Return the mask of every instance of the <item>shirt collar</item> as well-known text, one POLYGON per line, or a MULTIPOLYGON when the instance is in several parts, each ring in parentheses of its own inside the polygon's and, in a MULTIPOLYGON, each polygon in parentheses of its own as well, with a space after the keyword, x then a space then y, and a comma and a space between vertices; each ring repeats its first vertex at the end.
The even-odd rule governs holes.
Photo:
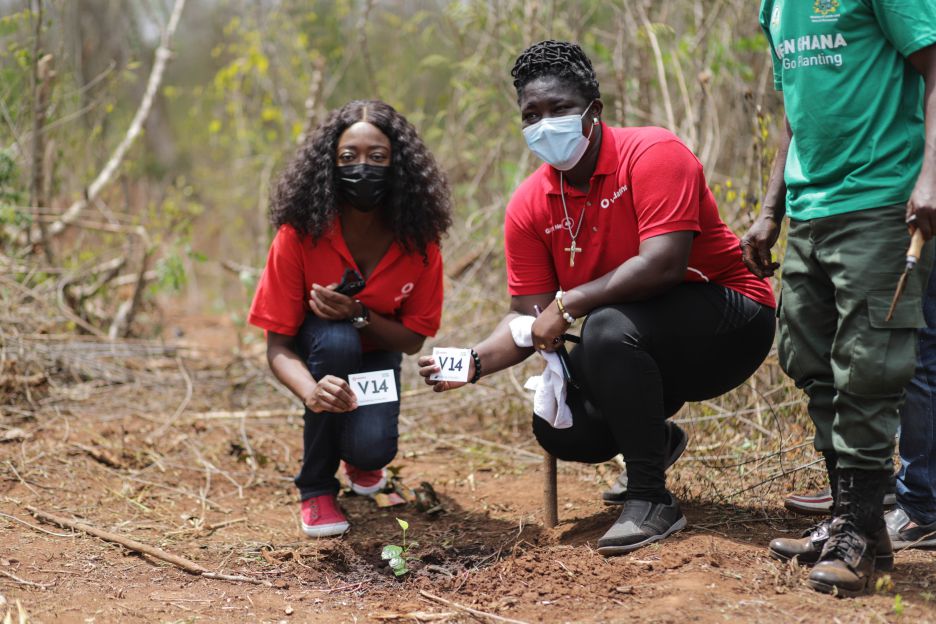
MULTIPOLYGON (((617 149, 614 134, 604 122, 600 122, 602 140, 597 161, 592 177, 608 175, 615 171, 617 163, 617 149)), ((544 163, 543 167, 544 171, 542 175, 543 191, 547 194, 559 195, 561 193, 559 173, 556 169, 544 163)), ((574 194, 581 193, 566 183, 565 190, 574 194)))
MULTIPOLYGON (((352 267, 360 273, 361 272, 354 259, 349 249, 343 236, 343 232, 340 219, 336 216, 331 225, 324 233, 323 236, 333 248, 344 260, 347 266, 352 267)), ((395 239, 379 262, 367 279, 370 280, 377 274, 393 264, 400 256, 404 255, 404 251, 401 245, 395 239)))

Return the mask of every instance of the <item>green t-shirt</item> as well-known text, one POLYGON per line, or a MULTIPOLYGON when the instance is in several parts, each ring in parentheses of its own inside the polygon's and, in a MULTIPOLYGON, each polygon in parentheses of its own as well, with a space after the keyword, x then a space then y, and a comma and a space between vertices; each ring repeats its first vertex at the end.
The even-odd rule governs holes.
POLYGON ((787 212, 791 218, 804 220, 907 202, 919 173, 924 149, 923 79, 905 57, 936 42, 936 0, 762 0, 760 20, 772 50, 775 88, 783 91, 786 113, 794 134, 786 164, 787 212))

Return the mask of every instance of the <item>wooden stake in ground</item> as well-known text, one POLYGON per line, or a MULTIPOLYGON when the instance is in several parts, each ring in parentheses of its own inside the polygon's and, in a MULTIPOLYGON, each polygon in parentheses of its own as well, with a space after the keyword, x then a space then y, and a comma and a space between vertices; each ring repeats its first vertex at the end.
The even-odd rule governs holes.
POLYGON ((557 490, 557 462, 556 457, 547 452, 544 452, 544 517, 545 525, 549 528, 554 528, 558 523, 557 490))

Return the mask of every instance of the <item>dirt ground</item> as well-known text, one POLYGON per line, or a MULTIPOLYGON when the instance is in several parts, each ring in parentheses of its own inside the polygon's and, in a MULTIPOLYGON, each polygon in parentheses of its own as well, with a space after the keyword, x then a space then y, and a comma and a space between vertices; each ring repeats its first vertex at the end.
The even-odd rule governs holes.
MULTIPOLYGON (((129 380, 119 384, 89 377, 44 394, 37 387, 28 404, 0 406, 0 588, 0 614, 25 612, 31 622, 614 622, 834 622, 897 621, 936 622, 936 560, 932 551, 899 552, 895 571, 883 579, 876 594, 850 601, 818 594, 806 587, 804 570, 768 559, 764 548, 771 537, 802 531, 810 520, 787 515, 779 505, 781 491, 758 492, 729 505, 699 489, 684 505, 690 526, 671 539, 625 556, 605 559, 593 548, 618 511, 599 502, 609 471, 559 462, 559 527, 544 529, 541 460, 528 431, 519 432, 518 441, 490 440, 471 428, 431 428, 410 405, 401 419, 401 449, 395 464, 410 487, 428 480, 442 498, 444 513, 428 516, 410 505, 380 510, 370 498, 342 496, 353 529, 342 539, 307 540, 299 529, 296 496, 291 480, 301 458, 301 416, 293 403, 271 384, 256 348, 249 357, 230 358, 228 328, 206 326, 197 344, 182 339, 178 350, 135 359, 144 366, 125 365, 129 380), (248 577, 259 584, 204 578, 113 543, 39 520, 31 509, 77 520, 189 559, 213 572, 248 577), (396 579, 380 556, 383 545, 402 543, 397 517, 409 521, 410 574, 396 579)), ((679 462, 671 479, 681 483, 693 481, 695 464, 679 462)), ((690 442, 689 456, 702 451, 690 442)))

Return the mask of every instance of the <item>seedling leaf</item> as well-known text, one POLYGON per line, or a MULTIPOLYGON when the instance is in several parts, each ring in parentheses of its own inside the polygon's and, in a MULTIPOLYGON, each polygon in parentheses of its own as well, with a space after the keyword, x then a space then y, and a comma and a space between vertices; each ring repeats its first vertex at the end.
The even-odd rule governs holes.
POLYGON ((403 531, 407 531, 409 528, 409 523, 406 521, 402 519, 398 518, 396 518, 397 521, 401 527, 403 531))
POLYGON ((393 565, 392 562, 393 559, 398 558, 402 556, 403 550, 400 546, 396 545, 388 545, 383 548, 381 555, 383 560, 391 560, 391 566, 393 565))

